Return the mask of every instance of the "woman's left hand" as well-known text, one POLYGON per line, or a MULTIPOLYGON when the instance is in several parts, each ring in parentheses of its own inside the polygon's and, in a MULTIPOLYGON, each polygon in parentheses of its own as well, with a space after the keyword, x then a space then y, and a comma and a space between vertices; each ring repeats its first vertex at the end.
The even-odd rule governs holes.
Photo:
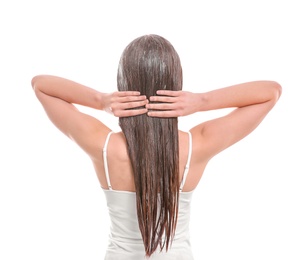
POLYGON ((103 106, 105 111, 112 114, 117 117, 126 117, 139 115, 144 114, 148 112, 148 109, 145 107, 147 103, 148 105, 148 100, 145 95, 140 95, 140 92, 136 91, 119 91, 108 94, 105 94, 104 98, 103 99, 103 106))

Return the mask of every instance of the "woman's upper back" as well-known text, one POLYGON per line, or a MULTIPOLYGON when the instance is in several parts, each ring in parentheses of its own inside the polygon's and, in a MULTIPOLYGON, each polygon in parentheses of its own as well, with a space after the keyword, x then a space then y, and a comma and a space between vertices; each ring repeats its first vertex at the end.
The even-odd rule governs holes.
MULTIPOLYGON (((122 132, 109 134, 109 139, 105 138, 104 142, 108 142, 105 155, 107 157, 103 161, 103 150, 104 144, 101 148, 101 154, 100 159, 93 160, 98 179, 102 188, 109 189, 105 169, 107 168, 109 179, 112 186, 112 189, 120 191, 135 191, 134 177, 127 149, 125 138, 122 132), (106 161, 107 165, 104 165, 106 161)), ((187 177, 182 191, 191 191, 195 189, 200 179, 204 169, 201 164, 197 164, 197 162, 193 157, 194 153, 193 144, 193 136, 191 133, 191 139, 189 138, 189 134, 186 132, 179 131, 179 179, 182 180, 185 169, 189 156, 189 151, 191 152, 191 156, 187 177)))
MULTIPOLYGON (((122 143, 122 134, 109 132, 105 141, 103 149, 103 154, 104 170, 102 182, 106 181, 107 188, 102 184, 106 199, 111 223, 109 244, 106 255, 106 259, 144 259, 145 251, 142 236, 140 232, 137 211, 137 202, 131 165, 126 151, 125 142, 122 143), (111 142, 113 137, 113 144, 111 142)), ((182 141, 182 145, 185 149, 180 154, 180 188, 178 206, 178 214, 175 235, 170 250, 166 252, 164 248, 162 252, 155 252, 150 259, 193 259, 192 252, 190 247, 189 234, 190 210, 193 191, 187 192, 180 190, 186 187, 185 182, 189 173, 192 150, 192 135, 189 133, 182 133, 178 136, 182 141)))

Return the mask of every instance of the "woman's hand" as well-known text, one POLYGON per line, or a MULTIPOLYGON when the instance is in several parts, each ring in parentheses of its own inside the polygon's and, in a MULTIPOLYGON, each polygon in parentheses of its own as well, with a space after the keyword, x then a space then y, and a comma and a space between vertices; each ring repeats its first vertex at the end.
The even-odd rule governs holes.
POLYGON ((105 111, 112 114, 117 117, 126 117, 139 115, 144 114, 148 112, 148 109, 144 106, 149 103, 145 95, 140 95, 140 92, 136 91, 118 91, 120 92, 115 92, 108 94, 104 94, 102 104, 103 102, 103 107, 105 111))
POLYGON ((200 95, 195 93, 184 91, 159 90, 157 92, 157 96, 151 96, 150 99, 151 102, 160 102, 158 103, 150 103, 145 106, 149 111, 147 116, 156 117, 176 117, 189 115, 199 111, 201 106, 203 102, 200 95))

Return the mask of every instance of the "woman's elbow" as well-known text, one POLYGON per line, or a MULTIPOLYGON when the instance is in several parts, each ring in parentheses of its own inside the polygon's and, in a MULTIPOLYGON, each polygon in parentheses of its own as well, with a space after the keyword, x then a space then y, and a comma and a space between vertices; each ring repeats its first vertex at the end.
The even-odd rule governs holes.
POLYGON ((46 76, 44 75, 37 75, 33 77, 31 81, 31 85, 34 90, 37 89, 42 82, 46 76))
POLYGON ((275 81, 271 81, 270 83, 272 91, 272 101, 273 99, 276 103, 280 97, 282 93, 282 87, 279 83, 275 81))
POLYGON ((35 85, 36 86, 38 81, 40 77, 41 76, 34 76, 31 81, 31 85, 33 89, 35 89, 35 85))

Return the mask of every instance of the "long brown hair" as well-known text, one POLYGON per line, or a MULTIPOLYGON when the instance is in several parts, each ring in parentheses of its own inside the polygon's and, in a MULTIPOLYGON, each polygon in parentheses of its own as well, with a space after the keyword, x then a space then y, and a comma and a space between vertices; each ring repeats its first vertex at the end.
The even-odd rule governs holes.
MULTIPOLYGON (((176 227, 178 212, 179 186, 179 159, 178 136, 178 125, 177 118, 155 118, 144 115, 129 117, 119 119, 120 126, 125 136, 134 175, 136 193, 137 213, 139 226, 144 244, 146 255, 149 256, 160 246, 161 251, 164 247, 168 250, 174 237, 176 227)), ((148 98, 156 94, 158 89, 177 90, 182 90, 182 70, 179 56, 169 41, 159 35, 144 35, 132 41, 124 50, 119 63, 117 78, 118 90, 123 91, 132 90, 139 91, 148 98)))

